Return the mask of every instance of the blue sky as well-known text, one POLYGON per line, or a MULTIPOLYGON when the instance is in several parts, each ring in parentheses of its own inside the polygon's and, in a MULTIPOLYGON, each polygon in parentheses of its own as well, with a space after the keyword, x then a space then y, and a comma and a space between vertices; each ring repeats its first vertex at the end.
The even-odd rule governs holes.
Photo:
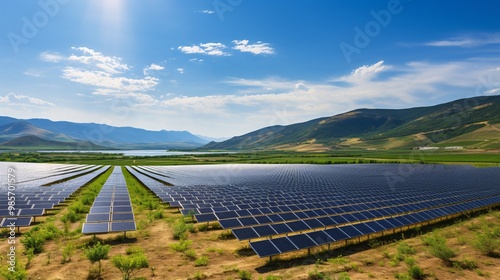
POLYGON ((341 113, 358 108, 402 108, 431 105, 467 97, 500 94, 500 1, 411 1, 407 0, 361 1, 344 1, 182 0, 97 0, 87 1, 65 0, 18 1, 7 0, 0 4, 0 115, 16 117, 103 123, 118 126, 131 126, 154 130, 185 130, 210 137, 228 137, 243 134, 269 125, 288 124, 341 113))

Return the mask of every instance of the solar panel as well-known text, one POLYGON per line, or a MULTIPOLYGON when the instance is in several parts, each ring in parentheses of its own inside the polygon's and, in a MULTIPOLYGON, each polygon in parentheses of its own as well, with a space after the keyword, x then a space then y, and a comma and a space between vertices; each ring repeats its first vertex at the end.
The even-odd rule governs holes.
POLYGON ((255 252, 260 256, 258 257, 266 257, 275 255, 280 254, 280 251, 272 244, 270 240, 263 240, 261 241, 251 242, 250 245, 255 252))
POLYGON ((16 218, 6 218, 2 219, 1 224, 0 222, 0 227, 4 228, 5 227, 10 227, 12 226, 17 227, 21 227, 30 226, 30 225, 32 221, 32 217, 20 217, 16 218))
POLYGON ((324 231, 327 234, 331 237, 336 241, 345 240, 345 239, 349 239, 349 237, 346 233, 342 231, 338 228, 331 228, 333 229, 328 229, 324 231))
POLYGON ((274 235, 277 234, 275 230, 269 225, 262 225, 261 226, 257 226, 253 227, 253 228, 261 237, 274 235))
POLYGON ((119 221, 134 220, 134 216, 133 213, 113 213, 112 216, 112 221, 119 221))
POLYGON ((222 228, 226 229, 231 228, 235 228, 240 227, 242 226, 238 219, 234 218, 235 219, 231 219, 219 220, 219 222, 222 228))
POLYGON ((273 224, 271 225, 270 225, 277 234, 284 234, 288 233, 293 232, 293 230, 289 228, 286 224, 273 224))
POLYGON ((86 222, 97 222, 110 221, 110 214, 100 213, 98 214, 88 214, 86 218, 86 222))
POLYGON ((294 231, 301 231, 310 229, 310 227, 303 221, 295 221, 293 222, 287 222, 286 225, 291 229, 294 231))
POLYGON ((217 219, 217 218, 213 213, 210 213, 206 214, 201 214, 195 215, 196 220, 199 222, 205 222, 216 221, 217 219))
POLYGON ((105 222, 107 223, 84 223, 82 229, 82 234, 88 234, 103 233, 107 233, 109 230, 109 223, 105 222))
POLYGON ((299 249, 292 243, 293 242, 289 240, 288 237, 282 237, 278 238, 272 239, 269 241, 282 253, 293 251, 299 249))
POLYGON ((302 234, 298 234, 300 235, 295 235, 287 237, 295 244, 296 247, 300 249, 304 249, 312 247, 317 246, 317 243, 312 240, 309 236, 302 234))
POLYGON ((325 244, 329 243, 334 242, 334 239, 332 238, 323 231, 316 231, 314 232, 306 233, 307 236, 313 240, 319 245, 325 244))
POLYGON ((259 235, 252 229, 254 228, 241 228, 237 229, 233 229, 232 232, 238 240, 244 240, 251 239, 259 237, 259 235))
POLYGON ((122 231, 132 231, 136 230, 136 226, 134 221, 128 221, 124 222, 111 222, 111 232, 122 231))

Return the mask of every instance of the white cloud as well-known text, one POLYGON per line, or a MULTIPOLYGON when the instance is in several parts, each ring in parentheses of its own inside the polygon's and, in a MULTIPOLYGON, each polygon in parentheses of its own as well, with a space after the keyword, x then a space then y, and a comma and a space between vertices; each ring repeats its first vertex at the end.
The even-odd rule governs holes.
POLYGON ((165 67, 152 63, 151 65, 144 68, 143 71, 144 75, 148 75, 150 71, 160 71, 165 69, 165 67))
POLYGON ((24 75, 38 78, 43 76, 43 72, 39 70, 33 69, 29 69, 22 73, 24 74, 24 75))
POLYGON ((50 106, 52 107, 56 105, 52 103, 41 99, 27 96, 23 95, 19 95, 14 93, 10 93, 5 96, 0 96, 0 103, 5 103, 13 105, 17 105, 21 104, 28 105, 46 106, 50 106))
POLYGON ((184 74, 184 69, 182 68, 178 68, 176 69, 180 74, 184 74))
POLYGON ((390 66, 384 65, 384 61, 380 61, 372 65, 364 65, 352 71, 350 75, 339 77, 341 78, 333 79, 333 81, 340 81, 352 83, 357 83, 373 79, 378 73, 385 71, 391 68, 390 66))
POLYGON ((117 74, 130 69, 128 65, 121 62, 122 58, 111 56, 105 56, 101 53, 89 48, 85 47, 72 47, 73 50, 79 51, 84 54, 79 56, 74 54, 66 58, 70 61, 82 63, 87 65, 92 66, 105 71, 109 73, 117 74))
POLYGON ((101 88, 122 90, 131 92, 136 91, 145 91, 152 90, 158 83, 158 79, 153 77, 146 77, 142 79, 136 79, 124 77, 115 77, 111 74, 103 71, 97 71, 87 70, 71 67, 66 67, 63 71, 62 77, 70 81, 93 86, 101 88))
POLYGON ((210 42, 212 43, 200 43, 199 45, 185 46, 179 46, 178 49, 179 50, 184 53, 189 54, 201 54, 215 56, 227 56, 231 55, 223 50, 227 48, 224 44, 220 43, 216 43, 210 42))
POLYGON ((40 59, 47 62, 52 62, 56 63, 65 60, 65 57, 60 54, 54 52, 50 52, 46 51, 40 54, 40 59))
POLYGON ((259 41, 255 44, 249 44, 249 40, 233 40, 232 43, 236 45, 232 48, 241 52, 248 52, 256 55, 263 54, 274 54, 274 50, 270 45, 269 43, 264 43, 260 41, 259 41))
POLYGON ((495 33, 491 34, 485 34, 473 36, 459 37, 443 40, 427 42, 423 45, 429 46, 438 47, 477 47, 487 45, 496 44, 500 44, 500 33, 495 33))
POLYGON ((496 88, 494 89, 488 90, 483 93, 486 95, 492 95, 499 94, 500 92, 500 88, 496 88))
POLYGON ((196 11, 197 13, 208 14, 213 14, 216 12, 212 10, 198 10, 200 11, 196 11))

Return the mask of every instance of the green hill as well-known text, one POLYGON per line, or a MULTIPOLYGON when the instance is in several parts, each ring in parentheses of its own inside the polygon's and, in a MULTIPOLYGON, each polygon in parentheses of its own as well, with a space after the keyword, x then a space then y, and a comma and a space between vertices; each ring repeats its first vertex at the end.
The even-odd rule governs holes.
MULTIPOLYGON (((472 134, 481 129, 488 131, 494 129, 500 122, 500 96, 484 96, 474 98, 462 99, 451 102, 428 107, 421 107, 405 109, 360 109, 337 115, 285 126, 276 126, 268 127, 218 143, 212 142, 202 148, 207 149, 232 150, 265 149, 297 149, 313 145, 317 149, 319 145, 324 149, 358 147, 356 148, 373 149, 411 148, 418 146, 439 145, 452 145, 469 141, 483 141, 482 134, 472 134), (457 138, 469 134, 468 140, 461 140, 457 138)), ((484 148, 495 147, 497 142, 491 141, 492 146, 485 145, 484 148)))
POLYGON ((42 139, 36 136, 32 135, 26 135, 28 136, 23 136, 1 143, 0 144, 0 149, 24 150, 28 149, 33 150, 33 149, 40 150, 87 150, 110 149, 105 147, 93 144, 92 142, 86 141, 64 142, 48 140, 42 139))

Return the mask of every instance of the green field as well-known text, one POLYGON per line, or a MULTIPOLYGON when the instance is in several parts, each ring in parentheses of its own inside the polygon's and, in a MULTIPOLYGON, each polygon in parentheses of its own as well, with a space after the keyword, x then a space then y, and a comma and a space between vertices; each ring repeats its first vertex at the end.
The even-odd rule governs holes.
POLYGON ((231 154, 193 155, 173 156, 155 156, 151 157, 127 156, 118 153, 114 154, 88 153, 49 153, 27 152, 8 152, 0 153, 0 161, 33 162, 43 162, 112 165, 176 165, 199 164, 250 163, 271 164, 345 164, 368 163, 420 163, 424 164, 443 163, 466 163, 481 167, 486 166, 500 166, 500 153, 496 151, 492 152, 454 151, 385 150, 381 151, 353 150, 342 150, 343 151, 320 152, 294 152, 274 151, 246 152, 231 154))

